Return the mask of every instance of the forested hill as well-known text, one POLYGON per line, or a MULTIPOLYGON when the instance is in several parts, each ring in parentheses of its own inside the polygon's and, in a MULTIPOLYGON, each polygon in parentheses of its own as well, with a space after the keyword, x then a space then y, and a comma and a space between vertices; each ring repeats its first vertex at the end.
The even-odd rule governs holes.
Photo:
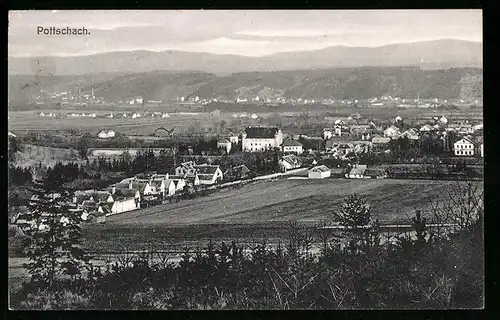
POLYGON ((89 93, 94 90, 95 95, 109 101, 123 100, 139 95, 148 100, 174 100, 178 97, 197 96, 201 99, 206 98, 229 99, 244 98, 250 99, 258 96, 262 98, 278 98, 276 97, 319 99, 329 98, 340 99, 360 99, 388 95, 409 98, 413 97, 451 99, 461 98, 465 99, 482 97, 483 85, 481 68, 458 68, 443 70, 422 70, 417 67, 365 67, 363 68, 343 68, 329 69, 239 73, 227 76, 217 76, 211 73, 195 72, 176 73, 164 71, 141 73, 117 74, 94 74, 79 76, 9 76, 9 103, 26 102, 40 94, 41 90, 45 92, 56 92, 89 93))

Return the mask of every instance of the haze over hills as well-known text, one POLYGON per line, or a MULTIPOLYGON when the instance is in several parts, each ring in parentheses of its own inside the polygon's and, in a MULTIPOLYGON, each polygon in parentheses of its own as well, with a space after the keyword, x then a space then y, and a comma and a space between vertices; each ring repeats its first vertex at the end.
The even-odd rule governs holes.
POLYGON ((173 71, 191 70, 224 75, 235 73, 261 71, 259 72, 346 67, 379 66, 417 66, 430 69, 440 69, 470 67, 482 68, 482 43, 458 40, 445 40, 395 44, 378 47, 354 47, 336 46, 314 51, 304 51, 280 53, 259 57, 247 57, 235 55, 220 55, 208 53, 202 53, 175 51, 164 51, 160 52, 144 51, 112 52, 86 56, 60 57, 59 56, 30 58, 8 57, 8 75, 78 75, 92 73, 138 73, 168 70, 173 71))

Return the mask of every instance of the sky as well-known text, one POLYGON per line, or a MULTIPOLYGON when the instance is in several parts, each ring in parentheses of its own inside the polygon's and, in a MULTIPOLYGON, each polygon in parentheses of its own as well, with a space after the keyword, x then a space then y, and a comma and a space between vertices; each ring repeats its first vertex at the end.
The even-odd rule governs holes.
POLYGON ((285 11, 271 10, 230 10, 226 11, 204 10, 171 10, 167 11, 153 10, 118 10, 102 11, 80 10, 38 10, 34 11, 9 11, 8 55, 22 57, 45 56, 78 56, 117 51, 147 50, 154 51, 170 50, 222 54, 232 54, 257 57, 282 52, 316 50, 336 45, 375 47, 390 44, 445 39, 457 39, 482 42, 482 10, 289 10, 285 11), (38 26, 47 28, 53 27, 88 28, 90 35, 37 35, 38 26))

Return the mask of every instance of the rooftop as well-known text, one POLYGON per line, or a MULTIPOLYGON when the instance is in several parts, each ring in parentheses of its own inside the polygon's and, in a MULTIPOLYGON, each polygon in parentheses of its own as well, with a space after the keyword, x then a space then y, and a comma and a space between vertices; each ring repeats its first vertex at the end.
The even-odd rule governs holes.
POLYGON ((277 127, 248 127, 244 130, 247 135, 246 139, 247 138, 251 139, 258 138, 274 139, 276 134, 280 131, 277 127))

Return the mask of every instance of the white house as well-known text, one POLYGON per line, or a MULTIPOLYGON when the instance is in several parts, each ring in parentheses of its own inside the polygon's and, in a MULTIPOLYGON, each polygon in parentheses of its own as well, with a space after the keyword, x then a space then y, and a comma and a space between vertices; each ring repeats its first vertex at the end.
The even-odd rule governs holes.
POLYGON ((396 116, 395 118, 395 122, 401 122, 402 120, 403 119, 399 116, 396 116))
POLYGON ((299 142, 295 140, 288 140, 284 142, 282 146, 282 151, 285 153, 294 153, 298 155, 299 155, 303 153, 303 145, 299 142))
POLYGON ((327 128, 326 127, 323 131, 323 139, 327 140, 332 138, 334 134, 332 130, 333 129, 327 128))
POLYGON ((454 143, 454 154, 457 156, 473 156, 474 154, 474 143, 470 140, 467 138, 462 138, 454 143))
POLYGON ((299 168, 302 166, 302 162, 294 155, 284 155, 279 161, 279 163, 282 168, 285 171, 293 169, 299 168))
POLYGON ((242 135, 242 148, 244 151, 257 152, 280 147, 283 142, 283 138, 282 133, 280 129, 276 127, 248 127, 242 135))
POLYGON ((322 179, 327 178, 331 176, 331 172, 329 168, 323 165, 319 166, 318 166, 311 168, 308 172, 308 178, 311 179, 322 179))
POLYGON ((251 119, 258 119, 258 117, 255 113, 251 115, 251 119))
POLYGON ((111 138, 115 137, 115 132, 112 130, 105 131, 107 130, 103 130, 98 134, 98 138, 105 139, 111 138))
POLYGON ((151 185, 154 189, 155 194, 161 194, 162 198, 164 198, 172 196, 175 194, 176 190, 175 182, 171 179, 165 179, 161 180, 155 180, 151 181, 151 185))
POLYGON ((222 140, 217 142, 217 148, 222 149, 223 149, 228 155, 232 147, 232 143, 228 139, 224 139, 222 140))
POLYGON ((170 179, 174 182, 175 186, 176 192, 181 192, 183 191, 185 186, 186 186, 186 181, 183 177, 179 176, 171 176, 170 179))
POLYGON ((433 131, 433 127, 431 125, 427 124, 423 126, 420 129, 421 132, 428 132, 433 131))
POLYGON ((138 200, 134 197, 130 198, 127 198, 120 200, 114 202, 111 208, 111 212, 105 215, 107 215, 116 214, 129 211, 135 210, 140 208, 140 204, 138 200))
POLYGON ((364 174, 367 168, 367 166, 365 165, 355 165, 350 171, 348 175, 348 178, 356 179, 360 179, 364 178, 364 174))
POLYGON ((387 137, 392 138, 396 138, 398 137, 400 133, 399 128, 398 128, 394 126, 391 126, 384 130, 384 136, 387 137))
POLYGON ((219 166, 217 165, 213 165, 204 164, 200 165, 195 165, 194 167, 196 171, 196 173, 199 178, 199 180, 200 184, 205 185, 210 185, 214 184, 218 182, 222 182, 223 178, 223 173, 219 166))
POLYGON ((180 176, 184 176, 188 174, 194 174, 195 170, 194 167, 195 163, 193 161, 189 161, 187 162, 181 163, 180 165, 175 168, 175 175, 180 176))
POLYGON ((439 120, 439 123, 443 125, 446 125, 448 123, 448 119, 446 117, 442 116, 439 120))

